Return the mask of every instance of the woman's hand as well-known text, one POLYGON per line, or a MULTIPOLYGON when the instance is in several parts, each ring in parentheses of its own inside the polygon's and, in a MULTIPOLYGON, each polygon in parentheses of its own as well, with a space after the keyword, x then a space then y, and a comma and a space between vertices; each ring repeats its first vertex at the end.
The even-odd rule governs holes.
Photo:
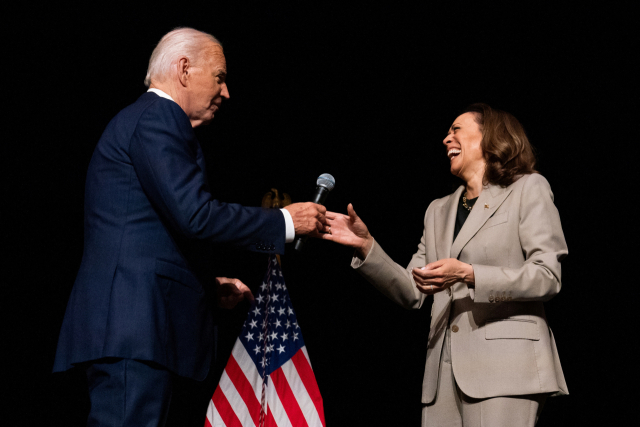
POLYGON ((464 282, 472 288, 475 283, 475 278, 472 266, 462 262, 454 258, 449 258, 436 261, 421 268, 413 268, 412 274, 419 291, 425 294, 430 295, 440 292, 450 287, 457 282, 464 282))
POLYGON ((347 246, 355 248, 358 254, 362 259, 366 258, 373 244, 373 239, 363 221, 358 217, 353 208, 352 204, 348 204, 348 215, 340 214, 328 211, 326 212, 327 224, 325 229, 326 233, 321 235, 323 239, 332 241, 347 246))
POLYGON ((232 279, 224 277, 216 277, 216 283, 218 284, 217 293, 218 306, 227 309, 233 309, 238 303, 246 298, 251 302, 254 300, 251 290, 242 282, 238 279, 232 279))

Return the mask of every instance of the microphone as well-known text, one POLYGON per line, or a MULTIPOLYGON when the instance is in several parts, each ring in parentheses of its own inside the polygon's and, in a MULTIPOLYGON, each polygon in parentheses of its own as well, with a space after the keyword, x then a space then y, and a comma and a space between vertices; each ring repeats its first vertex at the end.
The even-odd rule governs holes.
MULTIPOLYGON (((333 176, 327 173, 324 173, 318 177, 316 184, 316 190, 312 202, 318 204, 323 205, 326 199, 329 192, 334 188, 335 184, 335 180, 333 176)), ((294 247, 297 252, 301 251, 304 243, 308 236, 300 236, 295 239, 295 243, 294 247)))

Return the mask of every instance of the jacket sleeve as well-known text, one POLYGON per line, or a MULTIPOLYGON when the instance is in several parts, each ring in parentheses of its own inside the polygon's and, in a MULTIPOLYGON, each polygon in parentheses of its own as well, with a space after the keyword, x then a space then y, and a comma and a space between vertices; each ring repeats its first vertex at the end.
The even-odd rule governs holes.
MULTIPOLYGON (((352 267, 384 295, 399 305, 407 309, 419 309, 424 302, 425 296, 417 288, 411 272, 413 268, 426 266, 426 234, 424 231, 418 247, 406 269, 394 262, 375 241, 367 257, 363 261, 355 256, 352 260, 352 267)), ((425 216, 425 222, 433 219, 433 215, 429 215, 430 205, 425 216)))
POLYGON ((527 177, 522 190, 520 204, 519 233, 521 249, 525 258, 523 266, 516 269, 474 264, 475 290, 471 294, 475 302, 495 302, 497 298, 518 301, 546 301, 558 293, 561 287, 561 262, 568 252, 560 221, 559 213, 553 202, 553 194, 546 179, 537 173, 527 177))
POLYGON ((275 209, 250 208, 235 204, 222 203, 212 198, 204 174, 196 160, 198 143, 183 110, 176 103, 159 100, 150 105, 141 115, 130 142, 129 153, 135 172, 145 193, 154 207, 173 228, 187 238, 210 239, 216 242, 233 244, 251 250, 284 253, 285 225, 283 214, 275 209))

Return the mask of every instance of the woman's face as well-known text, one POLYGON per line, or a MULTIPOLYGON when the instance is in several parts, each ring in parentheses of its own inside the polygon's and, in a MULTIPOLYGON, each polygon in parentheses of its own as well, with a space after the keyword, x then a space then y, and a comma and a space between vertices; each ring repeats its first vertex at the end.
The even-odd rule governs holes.
POLYGON ((481 146, 482 138, 482 133, 478 124, 475 120, 475 113, 465 113, 456 118, 443 142, 446 148, 447 155, 450 160, 450 170, 452 174, 468 182, 471 177, 478 173, 484 174, 484 170, 485 162, 481 146))

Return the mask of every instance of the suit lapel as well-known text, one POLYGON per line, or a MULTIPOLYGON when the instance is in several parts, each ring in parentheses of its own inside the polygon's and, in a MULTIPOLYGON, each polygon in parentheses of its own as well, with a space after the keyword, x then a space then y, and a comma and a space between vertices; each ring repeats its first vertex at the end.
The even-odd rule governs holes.
POLYGON ((498 208, 512 191, 511 187, 503 188, 499 186, 490 185, 483 190, 464 224, 451 248, 449 257, 453 258, 457 258, 464 247, 498 208))
POLYGON ((464 186, 460 186, 449 198, 450 199, 436 210, 434 219, 436 242, 436 254, 438 260, 448 258, 451 248, 457 211, 458 201, 464 189, 464 186))

